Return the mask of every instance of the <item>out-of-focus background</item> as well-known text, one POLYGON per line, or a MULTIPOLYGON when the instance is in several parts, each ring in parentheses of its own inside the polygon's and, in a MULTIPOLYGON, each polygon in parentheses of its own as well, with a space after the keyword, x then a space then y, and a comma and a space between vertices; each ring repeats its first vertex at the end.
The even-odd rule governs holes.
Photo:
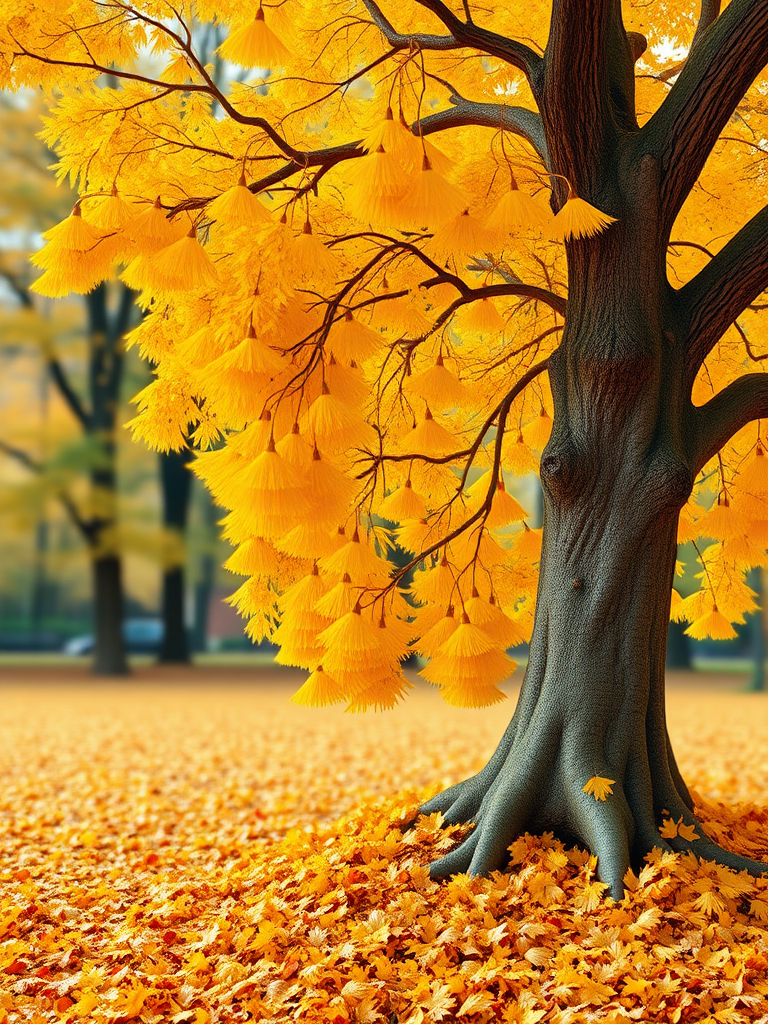
MULTIPOLYGON (((0 162, 0 664, 64 663, 92 667, 105 676, 125 674, 132 665, 155 661, 189 665, 260 664, 271 661, 274 651, 268 643, 255 648, 244 634, 242 621, 225 600, 239 581, 221 567, 230 549, 219 539, 217 523, 223 514, 188 468, 190 452, 159 455, 133 443, 125 426, 132 414, 131 398, 151 380, 151 369, 123 339, 141 318, 130 291, 117 280, 87 295, 49 301, 29 290, 38 273, 28 258, 42 244, 41 233, 68 214, 74 198, 66 182, 56 185, 55 156, 37 137, 45 110, 36 95, 0 96, 0 134, 6 142, 0 162)), ((764 688, 765 622, 761 612, 748 616, 734 641, 696 641, 684 636, 684 625, 671 624, 668 663, 671 668, 741 672, 746 687, 764 688)), ((537 479, 508 480, 509 487, 531 512, 533 525, 541 514, 537 479)), ((697 587, 693 550, 680 549, 687 573, 675 583, 683 596, 697 587)), ((753 570, 748 581, 763 603, 761 570, 753 570)))
POLYGON ((45 111, 36 96, 0 96, 0 132, 5 141, 0 178, 0 618, 0 657, 46 654, 85 658, 94 657, 97 633, 108 635, 110 649, 98 651, 99 668, 108 674, 125 671, 125 653, 183 663, 204 652, 253 652, 237 615, 224 601, 236 580, 219 567, 228 554, 215 526, 220 513, 187 469, 188 453, 158 455, 134 444, 124 426, 132 413, 130 398, 151 380, 151 368, 123 344, 125 336, 142 316, 126 286, 116 281, 85 295, 57 301, 42 298, 29 290, 38 272, 29 262, 29 255, 42 244, 41 233, 68 214, 74 198, 66 182, 56 186, 55 157, 37 137, 45 111))

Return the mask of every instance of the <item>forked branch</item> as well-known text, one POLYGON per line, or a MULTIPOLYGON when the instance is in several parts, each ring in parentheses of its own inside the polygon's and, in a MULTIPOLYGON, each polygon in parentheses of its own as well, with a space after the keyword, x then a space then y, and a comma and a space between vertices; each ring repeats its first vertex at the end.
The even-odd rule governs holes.
MULTIPOLYGON (((520 107, 510 107, 499 104, 468 101, 452 90, 451 95, 452 108, 428 115, 412 125, 412 131, 417 135, 420 126, 422 134, 429 135, 465 125, 485 126, 497 129, 503 127, 525 139, 532 147, 544 165, 549 163, 542 120, 536 112, 520 107)), ((302 152, 296 151, 296 157, 247 186, 254 192, 259 192, 281 183, 301 171, 317 168, 320 176, 337 164, 364 156, 361 140, 354 141, 327 148, 302 152)), ((172 208, 172 213, 202 209, 214 196, 186 198, 172 208)), ((301 188, 308 192, 313 186, 313 179, 301 188)))
MULTIPOLYGON (((525 139, 532 147, 545 167, 549 167, 549 157, 543 123, 541 117, 537 112, 523 107, 511 106, 495 103, 484 103, 467 100, 452 89, 449 101, 453 106, 421 118, 421 130, 424 136, 450 128, 471 125, 489 127, 497 130, 502 128, 525 139)), ((418 121, 412 128, 418 131, 418 121)))
POLYGON ((469 469, 486 433, 495 421, 497 430, 494 446, 493 460, 489 476, 489 487, 483 502, 473 514, 437 541, 424 548, 406 565, 397 571, 382 590, 382 594, 388 592, 412 569, 425 559, 436 552, 466 531, 481 519, 485 521, 491 506, 501 468, 502 450, 507 418, 513 402, 533 380, 549 367, 549 356, 529 368, 489 415, 468 452, 468 460, 460 481, 460 489, 464 486, 469 469))
POLYGON ((697 47, 701 44, 706 32, 719 16, 721 5, 721 0, 701 0, 700 13, 693 39, 686 58, 670 66, 657 76, 660 80, 666 82, 678 75, 697 47))
POLYGON ((401 33, 396 30, 374 0, 363 0, 364 5, 368 11, 374 23, 380 30, 391 47, 397 50, 417 48, 428 50, 447 50, 456 49, 461 45, 452 34, 444 35, 438 35, 423 33, 401 33))
POLYGON ((740 377, 717 394, 709 402, 695 410, 696 442, 693 458, 693 468, 696 473, 743 427, 754 420, 768 417, 768 373, 750 373, 740 377))
POLYGON ((689 346, 686 367, 689 385, 693 380, 704 359, 727 329, 768 285, 768 205, 739 230, 736 234, 678 294, 688 321, 689 346))
POLYGON ((102 65, 92 58, 85 60, 72 60, 50 57, 43 53, 36 53, 27 49, 21 42, 12 35, 18 50, 13 56, 22 56, 52 66, 80 68, 112 76, 121 80, 133 81, 153 87, 161 87, 165 92, 196 92, 210 95, 234 121, 261 129, 282 154, 301 164, 301 154, 265 119, 244 114, 235 107, 215 83, 201 61, 194 52, 188 39, 184 39, 165 25, 144 14, 140 14, 124 4, 114 3, 114 7, 124 11, 131 20, 141 21, 162 31, 172 39, 203 78, 201 83, 172 83, 123 69, 102 65))
POLYGON ((74 416, 83 427, 89 429, 91 415, 72 386, 67 375, 58 359, 52 355, 47 360, 47 365, 52 379, 60 395, 74 416))
POLYGON ((643 128, 638 139, 639 151, 653 153, 660 159, 662 216, 668 231, 699 175, 721 132, 754 80, 768 61, 768 0, 733 0, 702 36, 665 101, 643 128))
POLYGON ((417 0, 419 5, 431 11, 447 29, 449 34, 445 36, 438 36, 415 33, 401 33, 394 28, 375 0, 363 0, 364 5, 390 45, 399 48, 446 49, 469 48, 501 59, 524 72, 532 83, 538 79, 542 68, 542 59, 532 48, 521 42, 513 40, 459 18, 440 0, 417 0))
MULTIPOLYGON (((72 522, 82 534, 85 540, 89 544, 93 542, 94 534, 93 524, 81 517, 74 502, 64 488, 57 489, 56 495, 72 522)), ((0 439, 0 452, 12 459, 29 471, 37 475, 45 474, 45 466, 31 456, 27 452, 12 445, 0 439)))

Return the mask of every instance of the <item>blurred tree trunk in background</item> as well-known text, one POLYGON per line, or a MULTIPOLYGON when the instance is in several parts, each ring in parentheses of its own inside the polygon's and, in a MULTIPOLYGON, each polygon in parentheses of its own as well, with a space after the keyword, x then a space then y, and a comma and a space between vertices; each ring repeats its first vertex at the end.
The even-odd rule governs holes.
MULTIPOLYGON (((43 644, 44 619, 47 609, 47 583, 46 564, 49 545, 49 526, 46 514, 47 510, 43 508, 36 524, 34 540, 34 560, 30 607, 30 618, 31 632, 35 642, 40 648, 43 644)), ((48 399, 49 375, 46 368, 41 375, 39 386, 40 408, 41 419, 46 423, 48 414, 48 399)))
MULTIPOLYGON (((183 561, 164 568, 162 585, 161 614, 164 625, 164 634, 159 656, 159 662, 187 664, 190 660, 190 646, 185 620, 185 566, 183 561)), ((166 530, 175 532, 182 540, 187 524, 190 501, 192 477, 187 467, 193 456, 190 448, 161 454, 159 458, 163 509, 163 525, 166 530)))
POLYGON ((758 609, 751 617, 750 623, 753 664, 752 675, 748 689, 752 691, 762 691, 766 689, 765 671, 766 649, 764 600, 765 592, 762 568, 757 567, 750 570, 748 577, 748 584, 756 593, 757 597, 758 609))
POLYGON ((92 518, 83 525, 93 563, 95 644, 93 669, 97 674, 124 675, 129 671, 122 629, 124 614, 124 599, 121 558, 117 541, 118 519, 117 471, 115 434, 124 356, 124 336, 129 326, 134 306, 134 292, 120 284, 114 311, 109 309, 107 284, 102 283, 86 296, 89 321, 89 372, 88 376, 90 411, 81 410, 80 418, 85 432, 97 445, 97 455, 91 468, 92 518))
POLYGON ((215 584, 218 561, 216 556, 214 539, 217 534, 217 520, 219 509, 215 504, 208 490, 204 489, 202 493, 202 517, 207 539, 211 538, 211 543, 204 544, 198 567, 198 574, 194 592, 194 602, 192 648, 196 652, 205 652, 208 647, 208 616, 215 584))
POLYGON ((34 542, 34 573, 32 581, 30 608, 30 617, 31 631, 37 645, 42 647, 43 637, 43 625, 47 602, 46 598, 47 592, 46 559, 48 547, 48 524, 46 518, 42 518, 36 523, 34 542))
MULTIPOLYGON (((57 584, 55 560, 47 554, 57 517, 46 502, 58 502, 87 548, 94 603, 95 647, 94 669, 99 673, 122 674, 128 670, 122 632, 124 596, 122 559, 130 531, 125 510, 135 496, 124 487, 118 516, 117 430, 121 428, 119 403, 126 384, 123 337, 138 317, 134 293, 119 281, 104 282, 87 294, 52 303, 29 290, 38 273, 29 262, 29 251, 37 247, 40 233, 67 215, 73 197, 65 187, 58 187, 48 171, 57 157, 39 138, 40 116, 48 113, 43 101, 30 94, 21 99, 0 95, 0 130, 4 143, 0 198, 5 220, 0 247, 0 350, 10 359, 18 359, 20 367, 7 383, 6 392, 26 384, 29 368, 22 363, 31 356, 41 361, 32 401, 14 410, 0 439, 0 453, 28 472, 29 480, 7 489, 4 511, 15 510, 21 531, 31 534, 31 575, 24 586, 31 635, 43 642, 57 584)), ((138 535, 149 552, 163 547, 161 536, 151 537, 143 507, 136 516, 138 498, 134 505, 134 545, 138 535)), ((65 600, 58 612, 66 619, 71 603, 65 600)))
POLYGON ((122 628, 124 613, 124 602, 121 559, 116 554, 110 554, 93 558, 94 632, 95 637, 93 671, 100 675, 126 675, 129 671, 122 628))
MULTIPOLYGON (((61 503, 86 544, 92 564, 94 612, 94 671, 98 674, 123 675, 129 672, 122 630, 124 600, 119 546, 116 429, 124 359, 124 336, 130 325, 134 309, 134 293, 123 284, 111 286, 103 282, 84 297, 87 314, 88 364, 84 399, 53 347, 44 348, 46 377, 79 425, 85 444, 77 456, 90 483, 88 506, 83 508, 60 478, 53 477, 52 492, 61 503), (118 297, 112 304, 109 300, 113 292, 118 297)), ((25 450, 0 439, 0 450, 40 478, 44 478, 49 470, 46 458, 37 458, 25 450)), ((1 272, 24 309, 35 310, 27 284, 4 267, 1 272)))
POLYGON ((671 621, 668 628, 668 635, 665 664, 667 669, 691 670, 693 666, 691 656, 691 644, 690 639, 685 633, 686 623, 671 621))

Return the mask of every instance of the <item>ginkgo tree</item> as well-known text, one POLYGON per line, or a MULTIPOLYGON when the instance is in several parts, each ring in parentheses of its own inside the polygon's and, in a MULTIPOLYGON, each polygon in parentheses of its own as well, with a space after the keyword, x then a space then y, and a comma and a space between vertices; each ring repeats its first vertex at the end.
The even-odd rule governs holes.
POLYGON ((427 660, 422 674, 454 706, 482 706, 504 698, 498 685, 515 668, 506 650, 529 638, 530 657, 516 711, 492 759, 479 774, 433 798, 423 809, 476 827, 431 869, 434 877, 503 868, 509 845, 524 831, 553 829, 587 844, 612 895, 620 897, 628 864, 656 847, 693 853, 751 873, 765 870, 708 840, 673 756, 664 715, 664 656, 670 607, 696 637, 726 638, 754 603, 743 573, 766 558, 768 473, 760 418, 768 415, 768 351, 758 298, 768 284, 768 206, 764 209, 768 0, 701 0, 621 4, 619 0, 555 0, 527 5, 426 0, 287 0, 271 4, 102 0, 3 2, 0 65, 5 86, 42 86, 56 101, 43 135, 81 196, 68 218, 46 232, 35 289, 48 296, 86 291, 117 271, 148 313, 131 338, 157 367, 155 381, 139 395, 134 433, 161 450, 196 444, 196 469, 222 507, 232 570, 247 578, 234 597, 252 637, 279 644, 278 660, 310 671, 296 702, 388 708, 409 689, 400 664, 412 650, 427 660), (235 70, 222 88, 195 49, 198 26, 216 21, 229 29, 219 53, 235 70), (673 590, 678 537, 699 541, 701 589, 683 601, 673 590), (544 531, 534 528, 506 485, 539 465, 544 497, 544 531), (387 556, 394 543, 413 557, 396 571, 387 556))

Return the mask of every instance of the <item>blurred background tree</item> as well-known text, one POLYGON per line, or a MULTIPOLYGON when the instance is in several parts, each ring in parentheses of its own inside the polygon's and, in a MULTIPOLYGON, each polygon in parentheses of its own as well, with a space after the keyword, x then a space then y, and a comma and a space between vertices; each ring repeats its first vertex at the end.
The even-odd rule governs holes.
POLYGON ((185 550, 192 492, 187 452, 156 456, 133 445, 121 426, 129 416, 128 401, 146 381, 146 368, 125 349, 125 335, 140 319, 130 290, 120 282, 103 283, 88 295, 52 303, 29 290, 38 272, 27 262, 40 243, 40 233, 67 213, 73 199, 66 187, 57 187, 49 168, 56 158, 36 137, 44 110, 32 95, 0 100, 0 130, 7 141, 0 184, 0 360, 4 383, 0 405, 0 501, 7 571, 3 573, 0 634, 41 647, 53 647, 67 634, 93 626, 94 671, 104 674, 124 674, 128 668, 122 627, 127 613, 144 616, 159 605, 164 628, 159 654, 162 661, 189 661, 185 567, 190 558, 202 558, 193 602, 197 631, 203 631, 215 578, 211 548, 213 521, 202 494, 200 521, 194 532, 196 552, 185 550), (91 606, 83 564, 82 553, 88 554, 91 606))

